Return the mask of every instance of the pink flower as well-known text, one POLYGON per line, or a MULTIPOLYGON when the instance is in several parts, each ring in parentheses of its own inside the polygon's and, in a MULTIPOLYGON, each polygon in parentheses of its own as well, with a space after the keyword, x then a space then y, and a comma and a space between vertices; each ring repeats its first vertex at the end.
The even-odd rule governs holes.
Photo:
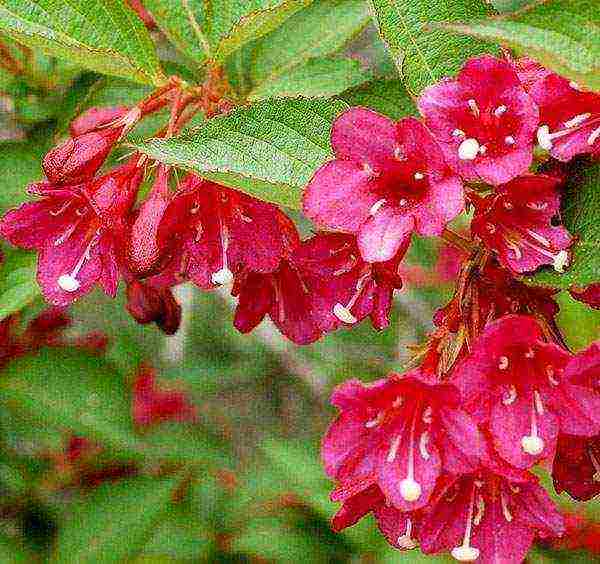
POLYGON ((523 561, 535 538, 561 535, 564 530, 564 523, 561 515, 543 488, 539 486, 536 477, 526 472, 521 477, 505 475, 497 469, 482 467, 475 472, 455 478, 438 491, 421 523, 419 538, 423 553, 435 553, 449 550, 455 559, 462 562, 479 562, 483 564, 518 563, 523 561))
POLYGON ((470 471, 478 464, 478 457, 484 454, 485 443, 475 423, 459 406, 459 396, 454 386, 427 382, 417 370, 403 376, 394 374, 387 378, 365 385, 357 380, 351 380, 337 387, 332 396, 332 402, 341 412, 329 429, 322 443, 322 456, 327 473, 344 487, 359 483, 363 488, 371 484, 377 484, 391 505, 402 511, 413 511, 427 504, 442 471, 459 474, 470 471))
POLYGON ((85 185, 58 187, 45 183, 34 184, 30 188, 30 192, 40 197, 38 201, 26 203, 19 208, 8 212, 0 222, 0 235, 18 247, 39 250, 38 269, 38 280, 45 298, 52 304, 62 306, 68 305, 91 290, 96 283, 100 283, 106 293, 112 296, 116 295, 120 267, 123 262, 124 244, 127 227, 127 217, 143 176, 143 170, 137 167, 134 160, 85 185))
POLYGON ((594 309, 600 309, 600 282, 594 283, 582 289, 572 287, 569 291, 572 297, 577 300, 587 304, 590 307, 594 309))
POLYGON ((565 370, 572 358, 571 354, 554 344, 546 342, 540 325, 532 317, 509 315, 489 324, 476 342, 471 345, 470 355, 457 366, 453 382, 462 392, 464 408, 483 425, 487 424, 493 437, 495 447, 501 457, 517 468, 528 468, 540 460, 554 457, 558 432, 588 437, 600 433, 600 395, 571 368, 565 370))
POLYGON ((575 242, 564 227, 552 225, 552 219, 559 213, 560 199, 558 189, 559 181, 553 177, 527 174, 499 187, 495 194, 482 198, 472 195, 475 213, 471 226, 473 234, 477 235, 488 247, 496 252, 501 263, 507 268, 516 273, 520 273, 532 271, 545 264, 551 264, 557 272, 562 272, 569 263, 570 257, 568 249, 575 242))
POLYGON ((532 86, 550 74, 552 74, 551 71, 547 69, 534 60, 526 57, 520 57, 522 58, 513 59, 509 58, 507 59, 514 69, 524 89, 529 92, 532 86))
POLYGON ((463 178, 474 181, 483 181, 494 185, 503 184, 527 171, 532 161, 533 142, 538 121, 538 108, 522 86, 516 73, 509 63, 489 55, 469 60, 464 66, 456 79, 445 79, 425 90, 419 99, 418 107, 427 125, 442 148, 448 162, 463 178))
POLYGON ((344 112, 334 123, 331 138, 336 158, 322 166, 311 179, 304 195, 304 213, 319 225, 335 230, 357 235, 358 245, 365 262, 382 262, 391 260, 405 244, 413 231, 421 235, 440 235, 445 225, 464 209, 464 197, 462 183, 447 167, 440 149, 424 126, 414 118, 405 118, 397 123, 368 109, 357 107, 344 112))
POLYGON ((196 409, 186 394, 180 391, 161 389, 156 382, 156 372, 148 366, 141 366, 137 375, 133 387, 132 414, 135 424, 139 426, 147 426, 166 421, 193 422, 196 418, 196 409))
POLYGON ((322 331, 327 332, 337 329, 341 324, 353 325, 370 315, 374 327, 380 330, 388 326, 394 289, 402 288, 402 281, 398 273, 399 265, 408 247, 411 238, 406 240, 403 246, 390 261, 379 263, 367 263, 362 259, 354 236, 337 233, 319 233, 301 244, 294 253, 293 260, 301 271, 310 294, 314 318, 322 331))
POLYGON ((542 148, 547 149, 553 157, 565 163, 577 155, 584 154, 600 155, 600 94, 580 89, 578 85, 553 73, 540 80, 531 87, 530 94, 540 107, 540 126, 537 133, 538 142, 542 148))
POLYGON ((141 110, 135 107, 123 114, 122 108, 113 108, 91 109, 75 120, 72 125, 73 137, 69 137, 65 142, 49 151, 44 157, 42 165, 49 182, 53 184, 66 184, 70 185, 82 183, 90 180, 96 173, 104 162, 116 143, 141 117, 141 110))
POLYGON ((185 275, 203 289, 211 289, 218 285, 231 283, 236 273, 245 268, 257 273, 273 272, 278 268, 283 251, 284 243, 281 226, 283 215, 277 207, 205 180, 191 174, 186 177, 166 208, 158 229, 158 241, 164 261, 175 263, 181 275, 185 275))

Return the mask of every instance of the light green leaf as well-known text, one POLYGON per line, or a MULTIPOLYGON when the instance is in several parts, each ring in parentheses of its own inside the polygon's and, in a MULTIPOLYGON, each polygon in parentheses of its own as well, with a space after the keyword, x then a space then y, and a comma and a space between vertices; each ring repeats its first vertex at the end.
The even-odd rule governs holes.
POLYGON ((562 219, 565 226, 578 239, 574 247, 572 264, 566 272, 562 274, 544 268, 539 274, 527 279, 532 282, 566 289, 573 285, 584 287, 590 284, 600 281, 600 164, 595 164, 585 169, 579 174, 574 174, 563 196, 562 207, 562 219))
POLYGON ((363 69, 359 61, 351 59, 316 58, 308 61, 303 66, 295 67, 287 74, 283 75, 271 82, 266 82, 249 93, 248 99, 254 101, 272 98, 295 97, 330 97, 347 89, 365 82, 370 79, 370 73, 363 69))
POLYGON ((187 136, 165 140, 154 139, 134 144, 140 151, 158 160, 197 173, 201 176, 247 193, 260 199, 289 207, 300 208, 303 189, 315 170, 326 160, 331 157, 330 132, 332 122, 348 105, 341 101, 319 100, 273 100, 258 103, 252 106, 238 109, 230 114, 212 119, 201 130, 187 136))
POLYGON ((471 38, 463 37, 454 37, 446 31, 431 25, 440 22, 468 21, 488 14, 484 1, 478 0, 455 0, 448 2, 437 0, 371 0, 374 20, 382 38, 388 46, 393 59, 407 86, 416 95, 427 86, 447 76, 455 75, 466 59, 492 50, 488 44, 471 38))
POLYGON ((464 18, 465 23, 443 26, 449 30, 504 44, 513 49, 519 54, 533 58, 545 66, 593 90, 600 90, 600 11, 597 0, 550 0, 543 2, 536 2, 529 7, 515 13, 476 21, 471 18, 464 18))
POLYGON ((172 509, 172 496, 181 478, 175 477, 160 479, 139 476, 135 478, 102 485, 74 505, 59 530, 54 556, 50 561, 53 564, 115 564, 129 561, 133 557, 140 553, 156 528, 172 509))
POLYGON ((66 59, 99 72, 127 78, 138 82, 159 85, 165 80, 160 67, 151 38, 140 19, 120 0, 0 0, 0 29, 15 40, 42 51, 46 54, 66 59))
POLYGON ((18 250, 14 250, 8 254, 5 263, 1 266, 0 277, 0 320, 18 312, 38 298, 41 294, 36 278, 37 254, 18 250))
POLYGON ((319 0, 296 14, 274 31, 253 46, 252 52, 249 56, 249 78, 254 88, 260 88, 264 84, 272 83, 287 75, 293 68, 303 65, 313 58, 329 56, 340 50, 368 24, 369 16, 365 0, 319 0))
POLYGON ((417 115, 417 110, 413 100, 402 83, 399 79, 378 79, 361 86, 349 90, 338 96, 351 105, 364 106, 375 110, 396 120, 406 116, 417 115))

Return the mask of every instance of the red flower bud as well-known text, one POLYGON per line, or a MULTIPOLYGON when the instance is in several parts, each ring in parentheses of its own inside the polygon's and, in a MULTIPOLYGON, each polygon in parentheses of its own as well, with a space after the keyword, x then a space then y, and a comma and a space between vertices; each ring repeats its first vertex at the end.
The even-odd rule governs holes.
POLYGON ((174 334, 178 330, 181 320, 181 307, 176 301, 170 289, 166 288, 158 289, 149 284, 135 280, 127 286, 127 310, 137 322, 143 325, 154 322, 165 334, 170 335, 174 334))
POLYGON ((92 107, 72 121, 70 125, 71 136, 75 137, 110 126, 126 115, 130 108, 123 106, 116 106, 114 107, 92 107))

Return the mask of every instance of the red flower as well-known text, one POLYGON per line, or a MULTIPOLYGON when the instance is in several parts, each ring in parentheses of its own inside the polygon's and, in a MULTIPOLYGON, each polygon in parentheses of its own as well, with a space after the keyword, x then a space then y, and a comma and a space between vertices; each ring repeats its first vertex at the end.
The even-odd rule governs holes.
POLYGON ((532 161, 533 141, 538 121, 538 108, 523 88, 517 75, 509 63, 489 55, 485 55, 468 61, 455 79, 446 79, 426 89, 420 97, 418 105, 427 125, 442 148, 449 164, 462 176, 468 180, 483 181, 496 185, 505 183, 527 171, 532 161))
POLYGON ((33 184, 29 191, 40 197, 38 201, 23 204, 20 208, 8 212, 0 222, 0 234, 14 245, 28 249, 37 249, 40 253, 38 261, 38 280, 45 298, 54 305, 68 305, 91 290, 96 283, 100 283, 107 294, 112 296, 116 294, 126 232, 126 218, 144 174, 132 161, 87 184, 76 186, 58 187, 45 183, 33 184))
POLYGON ((301 271, 311 298, 313 316, 323 333, 337 329, 343 323, 353 325, 370 315, 374 328, 380 330, 388 326, 394 289, 402 288, 402 281, 398 273, 399 265, 408 247, 410 239, 406 240, 403 246, 392 260, 381 263, 367 263, 362 259, 354 236, 334 233, 319 233, 301 244, 294 254, 293 260, 301 271))
POLYGON ((531 87, 530 94, 540 107, 540 126, 537 133, 538 142, 542 148, 549 150, 550 154, 558 160, 565 162, 580 154, 600 155, 600 94, 592 92, 581 90, 577 84, 555 74, 551 73, 540 80, 531 87))
POLYGON ((571 296, 577 300, 587 304, 589 306, 594 309, 600 309, 600 282, 594 283, 582 289, 578 288, 571 288, 570 291, 571 296))
POLYGON ((91 179, 103 164, 114 145, 141 117, 141 110, 136 107, 124 113, 122 108, 93 108, 75 120, 72 125, 73 136, 60 145, 49 151, 43 159, 43 169, 50 183, 55 184, 67 184, 71 185, 85 182, 91 179))
POLYGON ((166 335, 172 335, 176 333, 181 323, 181 307, 174 297, 170 287, 153 284, 152 280, 144 281, 132 280, 127 287, 127 300, 126 309, 139 324, 155 323, 166 335))
POLYGON ((600 432, 600 395, 574 371, 571 354, 556 345, 544 341, 541 327, 532 317, 509 315, 489 324, 471 348, 470 354, 457 368, 453 382, 462 392, 465 409, 477 418, 480 424, 489 424, 495 447, 501 457, 518 468, 528 468, 543 458, 553 458, 558 432, 589 437, 600 432))
POLYGON ((378 484, 390 504, 402 511, 413 511, 426 505, 443 470, 455 474, 472 471, 485 451, 485 443, 473 420, 459 408, 459 395, 454 386, 427 382, 419 372, 415 371, 402 376, 394 373, 388 378, 364 385, 357 380, 351 380, 337 387, 331 401, 340 411, 338 418, 330 427, 323 441, 322 456, 327 473, 344 487, 353 484, 378 484))
POLYGON ((460 562, 478 561, 483 564, 516 563, 523 561, 536 536, 555 536, 563 533, 564 525, 562 517, 544 489, 539 486, 536 477, 525 472, 520 476, 507 476, 495 469, 482 467, 475 472, 456 478, 440 489, 421 523, 419 538, 423 553, 435 553, 450 550, 453 557, 460 562))
POLYGON ((559 493, 565 491, 573 498, 579 501, 587 501, 600 493, 600 434, 593 437, 581 437, 570 435, 559 435, 557 445, 556 454, 552 470, 552 475, 555 489, 559 493))
POLYGON ((321 226, 357 235, 359 249, 366 262, 384 262, 392 259, 406 243, 413 231, 422 235, 439 235, 447 223, 460 213, 464 206, 463 186, 447 167, 440 149, 424 126, 414 118, 406 118, 397 123, 368 109, 357 107, 347 111, 334 122, 331 137, 336 159, 325 164, 317 171, 309 183, 304 196, 304 213, 321 226))
POLYGON ((156 384, 156 372, 148 366, 142 366, 139 370, 133 386, 132 417, 137 426, 147 426, 166 421, 193 422, 196 418, 196 409, 186 394, 180 391, 163 389, 156 384))
POLYGON ((525 175, 499 187, 495 193, 484 198, 472 197, 475 208, 475 213, 471 226, 472 232, 483 240, 487 247, 495 251, 501 263, 507 268, 516 273, 532 271, 545 264, 551 264, 555 270, 562 272, 569 262, 569 253, 567 249, 573 244, 573 239, 564 227, 552 225, 551 221, 559 213, 560 201, 558 189, 559 181, 553 177, 537 175, 525 175))
POLYGON ((180 188, 167 206, 158 230, 158 241, 164 258, 177 265, 180 274, 188 277, 201 288, 210 289, 218 285, 232 283, 235 274, 243 267, 257 273, 274 272, 278 267, 282 256, 284 240, 281 231, 282 213, 274 206, 190 174, 184 179, 180 188))

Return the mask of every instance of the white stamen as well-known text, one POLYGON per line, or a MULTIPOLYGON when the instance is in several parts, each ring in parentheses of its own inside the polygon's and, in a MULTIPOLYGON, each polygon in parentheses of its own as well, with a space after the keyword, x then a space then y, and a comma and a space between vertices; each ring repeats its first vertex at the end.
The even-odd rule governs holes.
POLYGON ((519 246, 513 241, 509 240, 505 238, 505 241, 507 245, 513 252, 515 256, 516 260, 520 260, 522 257, 522 252, 519 246))
POLYGON ((336 317, 341 321, 348 324, 355 324, 358 320, 351 312, 352 307, 356 304, 362 292, 366 280, 370 277, 371 273, 370 268, 361 275, 356 284, 356 292, 345 306, 339 302, 334 305, 333 312, 336 317))
POLYGON ((594 145, 600 136, 600 127, 598 127, 591 133, 587 140, 587 144, 590 146, 594 145))
POLYGON ((516 400, 517 396, 517 391, 515 386, 511 385, 508 392, 508 395, 502 399, 502 403, 505 405, 511 405, 516 400))
POLYGON ((486 227, 488 231, 488 232, 492 234, 496 232, 496 227, 492 224, 487 222, 486 227))
POLYGON ((375 170, 367 163, 363 163, 363 169, 367 174, 370 178, 371 177, 375 176, 375 170))
POLYGON ((400 494, 405 501, 412 502, 416 501, 421 495, 422 489, 419 483, 414 480, 414 438, 416 422, 416 415, 413 419, 411 428, 409 441, 407 477, 401 481, 399 486, 400 494))
POLYGON ((539 211, 543 210, 547 208, 548 204, 547 202, 527 202, 527 207, 534 210, 539 211))
POLYGON ((526 351, 525 356, 526 358, 530 359, 534 358, 535 354, 532 348, 530 348, 526 351))
POLYGON ((541 397, 538 391, 536 390, 535 389, 533 393, 534 397, 535 407, 537 412, 539 415, 543 415, 544 411, 543 402, 542 403, 541 397))
POLYGON ((432 410, 431 406, 428 406, 423 412, 422 417, 422 421, 426 424, 430 424, 432 421, 432 410))
POLYGON ((417 180, 422 180, 424 177, 423 173, 417 172, 414 175, 414 179, 417 180))
POLYGON ((375 419, 370 420, 365 423, 365 427, 367 428, 371 428, 375 427, 380 424, 383 419, 384 415, 384 413, 383 412, 379 412, 376 417, 375 419))
POLYGON ((475 100, 470 98, 467 102, 467 103, 472 113, 477 117, 479 116, 479 109, 477 104, 475 100))
POLYGON ((427 450, 427 445, 429 441, 429 436, 428 432, 423 432, 421 435, 419 443, 420 454, 424 460, 429 460, 430 456, 430 454, 427 450))
POLYGON ((499 358, 499 362, 498 367, 500 370, 505 370, 507 369, 509 365, 509 361, 508 357, 504 356, 502 356, 499 358))
POLYGON ((501 492, 500 496, 503 515, 507 522, 512 522, 513 518, 512 514, 510 513, 504 492, 501 492))
POLYGON ((594 453, 590 447, 588 450, 589 457, 595 471, 591 479, 595 482, 600 482, 600 464, 598 460, 595 456, 594 453))
POLYGON ((475 487, 472 490, 468 515, 462 545, 453 548, 451 552, 452 557, 461 562, 471 562, 476 560, 479 556, 480 552, 477 548, 470 546, 470 542, 473 520, 474 503, 475 487))
POLYGON ((63 213, 72 204, 72 200, 69 200, 61 206, 58 210, 54 211, 49 211, 50 215, 55 217, 63 213))
POLYGON ((506 145, 514 145, 516 141, 515 140, 513 136, 506 136, 504 141, 506 145))
POLYGON ((457 137, 463 137, 466 135, 464 131, 460 129, 454 129, 452 133, 452 136, 457 137))
POLYGON ((479 143, 476 139, 472 138, 466 138, 459 146, 458 151, 458 155, 461 160, 474 160, 478 154, 480 149, 479 143))
POLYGON ((67 292, 73 292, 79 289, 80 285, 79 280, 68 274, 64 274, 59 277, 57 282, 59 287, 63 290, 67 292))
POLYGON ((417 544, 414 539, 411 538, 412 527, 412 523, 409 517, 407 521, 405 533, 397 538, 397 543, 399 547, 408 550, 416 548, 417 544))
POLYGON ((482 156, 483 155, 487 152, 487 147, 485 145, 481 145, 479 148, 479 152, 482 156))
POLYGON ((403 198, 399 200, 399 204, 400 206, 404 206, 408 203, 406 199, 403 198))
POLYGON ((504 105, 500 105, 494 110, 494 114, 496 117, 500 117, 502 115, 507 111, 507 107, 504 105))
POLYGON ((591 115, 590 113, 585 113, 574 116, 572 119, 564 122, 564 126, 568 128, 574 127, 581 124, 583 122, 587 120, 591 115))
POLYGON ((369 211, 369 215, 374 216, 381 208, 386 202, 386 200, 384 199, 380 199, 371 207, 369 211))
POLYGON ((553 147, 552 138, 549 129, 548 125, 543 125, 538 128, 537 133, 537 141, 539 145, 542 149, 549 150, 553 147))
POLYGON ((234 276, 232 272, 226 267, 225 267, 211 274, 211 279, 214 284, 221 285, 225 285, 229 284, 233 282, 234 276))
POLYGON ((559 381, 554 377, 555 375, 554 368, 550 365, 549 364, 546 368, 546 374, 550 383, 554 386, 555 386, 559 385, 559 381))
POLYGON ((402 147, 396 146, 394 149, 394 156, 396 160, 403 161, 407 159, 406 155, 404 153, 401 148, 402 147))
POLYGON ((513 209, 514 206, 513 206, 512 202, 508 201, 504 201, 503 204, 503 205, 505 208, 505 209, 509 210, 513 209))
POLYGON ((554 256, 553 263, 553 267, 555 271, 562 273, 569 264, 569 254, 566 250, 562 250, 554 256))
POLYGON ((478 525, 479 525, 484 515, 485 509, 485 503, 483 497, 479 494, 477 501, 477 512, 474 517, 473 520, 473 524, 477 526, 478 525))
POLYGON ((579 90, 580 88, 579 84, 573 81, 570 81, 569 84, 570 87, 576 90, 579 90))
POLYGON ((403 403, 403 399, 402 396, 397 396, 392 404, 392 407, 397 409, 397 408, 401 407, 403 403))
POLYGON ((386 459, 388 463, 392 463, 395 460, 400 442, 401 436, 398 436, 393 439, 391 446, 386 459))
POLYGON ((67 228, 63 234, 54 241, 54 246, 59 246, 63 243, 72 235, 80 220, 78 220, 67 228))

